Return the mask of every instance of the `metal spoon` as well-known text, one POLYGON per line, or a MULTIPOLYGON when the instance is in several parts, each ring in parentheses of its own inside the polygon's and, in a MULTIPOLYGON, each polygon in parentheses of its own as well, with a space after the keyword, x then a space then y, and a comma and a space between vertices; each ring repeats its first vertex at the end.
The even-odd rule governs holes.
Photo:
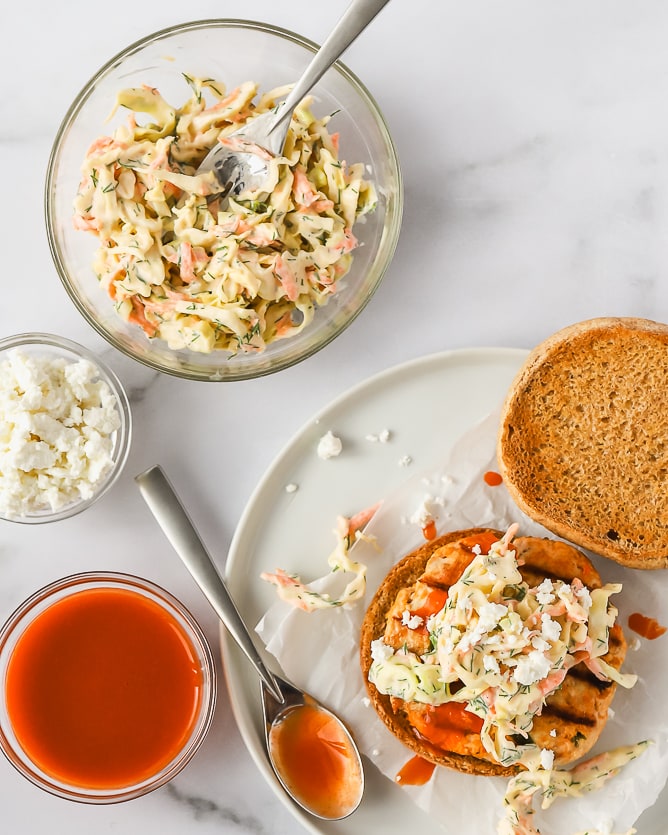
POLYGON ((170 542, 230 633, 260 676, 267 751, 274 771, 285 790, 302 808, 319 818, 327 820, 337 820, 349 816, 361 802, 364 788, 364 774, 359 752, 350 734, 341 721, 312 697, 268 670, 255 647, 254 642, 221 576, 181 502, 160 466, 155 466, 134 477, 143 497, 170 542), (278 742, 282 723, 293 713, 301 708, 321 711, 323 715, 335 723, 342 744, 349 756, 348 763, 350 782, 346 796, 337 807, 336 803, 325 808, 311 802, 303 795, 281 757, 278 742))
POLYGON ((202 162, 197 173, 204 174, 213 171, 223 197, 250 189, 260 188, 267 177, 267 161, 261 151, 268 151, 270 155, 276 156, 282 153, 293 111, 302 99, 320 79, 329 68, 377 15, 390 0, 353 0, 327 39, 317 52, 286 99, 273 110, 254 118, 240 129, 228 135, 212 149, 202 162))

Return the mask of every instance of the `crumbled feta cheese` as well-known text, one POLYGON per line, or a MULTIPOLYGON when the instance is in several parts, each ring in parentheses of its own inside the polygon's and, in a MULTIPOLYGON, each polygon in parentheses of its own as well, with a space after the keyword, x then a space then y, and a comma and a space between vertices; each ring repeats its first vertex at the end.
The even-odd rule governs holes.
POLYGON ((590 611, 592 604, 592 600, 590 592, 587 587, 584 586, 575 592, 575 595, 578 600, 580 604, 587 613, 590 611))
POLYGON ((423 624, 424 620, 421 616, 417 615, 412 615, 409 610, 405 610, 402 615, 402 624, 408 627, 409 629, 414 630, 423 624))
POLYGON ((537 588, 536 597, 540 605, 548 605, 554 602, 555 598, 554 591, 554 586, 552 580, 546 577, 537 588))
POLYGON ((552 645, 541 636, 536 635, 531 638, 531 644, 534 649, 544 652, 547 652, 552 645))
POLYGON ((390 440, 391 434, 389 429, 385 428, 378 433, 370 433, 365 436, 368 441, 375 443, 386 443, 390 440))
POLYGON ((557 734, 557 732, 556 728, 554 728, 550 730, 549 735, 554 738, 556 738, 557 734))
POLYGON ((556 642, 560 637, 562 628, 558 621, 552 619, 550 615, 544 612, 541 616, 541 622, 542 626, 541 629, 542 637, 547 641, 556 642))
POLYGON ((370 646, 372 659, 377 662, 387 661, 394 653, 393 648, 388 645, 381 639, 377 639, 372 641, 370 646))
POLYGON ((92 497, 100 483, 111 467, 116 432, 121 424, 114 394, 105 381, 99 379, 99 369, 88 360, 68 361, 64 359, 25 353, 15 348, 0 365, 0 510, 12 517, 47 509, 58 510, 73 502, 92 497))
POLYGON ((330 429, 326 434, 322 436, 318 444, 317 451, 318 456, 324 460, 330 459, 338 456, 341 452, 343 447, 341 439, 334 435, 330 429))
POLYGON ((298 489, 298 485, 295 483, 288 483, 285 487, 285 492, 290 494, 295 493, 298 489))
POLYGON ((501 618, 508 614, 508 610, 507 605, 488 602, 480 606, 479 613, 478 628, 485 632, 489 632, 496 627, 501 618))
POLYGON ((553 766, 555 756, 554 752, 548 749, 541 749, 540 754, 540 759, 541 767, 546 770, 551 770, 553 766))
POLYGON ((364 696, 361 701, 364 707, 368 707, 371 705, 371 701, 368 696, 364 696))
POLYGON ((527 654, 519 656, 516 660, 517 662, 512 674, 512 678, 520 684, 525 685, 530 685, 546 677, 549 673, 551 669, 551 664, 549 659, 536 649, 527 654))
POLYGON ((408 467, 412 462, 412 457, 409 455, 405 455, 400 458, 398 462, 399 466, 404 467, 408 467))
POLYGON ((474 607, 471 598, 464 597, 457 600, 456 607, 464 616, 468 618, 474 607))
POLYGON ((410 518, 410 523, 419 525, 423 529, 434 517, 434 509, 435 501, 433 496, 429 494, 425 494, 420 504, 413 513, 410 518))

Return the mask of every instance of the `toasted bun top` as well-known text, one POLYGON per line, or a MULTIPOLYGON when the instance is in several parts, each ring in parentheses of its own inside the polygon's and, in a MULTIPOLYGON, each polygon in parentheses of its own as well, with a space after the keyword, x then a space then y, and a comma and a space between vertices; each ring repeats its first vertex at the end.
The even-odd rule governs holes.
POLYGON ((497 451, 499 468, 512 497, 525 513, 554 533, 596 553, 634 568, 662 568, 668 566, 668 331, 668 325, 637 318, 597 318, 563 328, 533 350, 511 386, 502 411, 497 451))

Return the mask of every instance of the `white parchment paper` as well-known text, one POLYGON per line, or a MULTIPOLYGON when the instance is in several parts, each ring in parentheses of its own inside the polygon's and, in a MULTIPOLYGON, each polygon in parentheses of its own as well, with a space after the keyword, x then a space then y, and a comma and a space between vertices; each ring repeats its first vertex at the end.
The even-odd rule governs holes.
MULTIPOLYGON (((378 585, 395 562, 424 542, 420 527, 410 519, 428 495, 439 533, 483 525, 503 530, 514 520, 520 523, 519 535, 552 535, 518 511, 504 486, 490 487, 484 482, 484 472, 497 469, 494 451, 499 415, 492 415, 460 439, 445 461, 436 462, 432 470, 414 475, 398 490, 385 498, 365 532, 375 536, 380 550, 361 540, 354 547, 352 556, 368 565, 367 596, 349 608, 325 610, 308 614, 277 601, 256 627, 268 650, 276 657, 285 675, 338 713, 351 728, 362 751, 390 781, 413 754, 391 735, 369 704, 359 665, 359 632, 364 613, 378 585)), ((618 687, 611 717, 593 753, 651 738, 654 744, 600 790, 581 798, 558 799, 548 811, 537 813, 536 822, 545 832, 572 833, 595 827, 625 830, 656 800, 668 777, 668 715, 665 696, 668 692, 667 635, 654 641, 639 640, 626 628, 630 647, 623 670, 639 674, 638 683, 630 692, 618 687)), ((408 791, 412 799, 441 823, 446 834, 471 835, 494 832, 501 812, 506 779, 473 776, 438 767, 429 783, 423 787, 397 786, 397 791, 408 791)), ((668 571, 635 571, 594 556, 593 560, 604 582, 622 582, 624 591, 612 598, 624 627, 631 612, 638 611, 668 625, 668 571)), ((331 574, 312 585, 335 594, 342 578, 331 574)))

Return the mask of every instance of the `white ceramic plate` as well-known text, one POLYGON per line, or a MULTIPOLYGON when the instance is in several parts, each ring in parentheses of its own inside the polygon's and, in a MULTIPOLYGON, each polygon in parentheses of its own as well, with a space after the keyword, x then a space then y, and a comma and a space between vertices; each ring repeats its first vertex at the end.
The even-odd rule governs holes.
MULTIPOLYGON (((325 573, 325 560, 334 542, 330 535, 337 515, 347 515, 372 504, 418 470, 427 468, 433 459, 443 457, 460 436, 499 405, 527 353, 517 349, 470 349, 433 355, 398 366, 368 380, 331 404, 298 432, 272 464, 248 503, 232 543, 226 567, 227 584, 247 624, 256 624, 275 598, 273 588, 259 579, 260 572, 280 566, 311 579, 325 573), (330 429, 343 440, 343 453, 335 459, 321 460, 315 451, 320 437, 330 429), (391 431, 388 443, 368 441, 367 435, 378 435, 384 428, 391 431), (298 484, 297 492, 286 492, 287 484, 298 484), (412 460, 408 467, 399 463, 407 455, 412 460)), ((371 764, 366 763, 367 790, 362 804, 351 818, 334 823, 319 822, 304 813, 288 800, 275 778, 264 752, 262 717, 257 676, 227 634, 221 631, 223 658, 233 711, 245 742, 258 767, 277 794, 306 829, 319 835, 381 835, 399 835, 418 830, 424 835, 443 833, 442 827, 417 808, 404 791, 382 776, 371 764)), ((664 835, 668 796, 665 791, 659 803, 643 815, 638 826, 639 835, 664 835)))

